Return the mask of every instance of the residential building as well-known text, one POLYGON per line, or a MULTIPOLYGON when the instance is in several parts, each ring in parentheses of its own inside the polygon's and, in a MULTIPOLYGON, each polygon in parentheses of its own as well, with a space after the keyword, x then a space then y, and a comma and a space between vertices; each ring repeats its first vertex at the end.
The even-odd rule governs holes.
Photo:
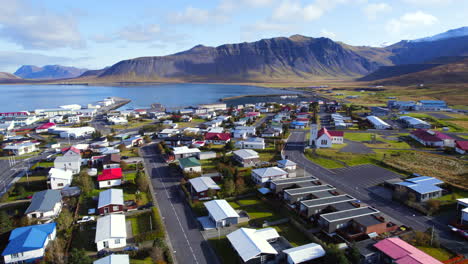
POLYGON ((315 185, 314 182, 316 182, 317 178, 309 176, 307 177, 298 177, 283 179, 278 179, 270 181, 270 187, 269 187, 273 193, 278 194, 282 193, 284 191, 283 190, 287 189, 303 187, 315 185))
POLYGON ((110 116, 112 117, 108 117, 107 120, 110 124, 115 125, 119 125, 128 124, 128 120, 124 117, 116 116, 110 116))
POLYGON ((233 137, 235 138, 244 139, 250 136, 255 136, 256 134, 256 128, 251 126, 237 126, 233 131, 233 137))
POLYGON ((266 129, 262 132, 261 136, 264 137, 276 137, 280 136, 281 132, 276 129, 275 129, 271 127, 266 129))
POLYGON ((236 148, 245 149, 265 149, 266 145, 264 139, 259 137, 254 137, 243 141, 237 141, 235 145, 236 148))
POLYGON ((317 131, 317 125, 313 124, 312 126, 311 124, 311 131, 310 142, 311 146, 315 146, 317 148, 329 148, 334 144, 343 144, 344 140, 344 132, 342 131, 330 131, 325 128, 321 128, 321 129, 317 131))
POLYGON ((115 213, 122 213, 124 210, 124 201, 123 190, 121 189, 111 189, 113 188, 105 190, 99 193, 98 206, 97 208, 100 215, 105 215, 115 213))
POLYGON ((401 200, 405 200, 409 198, 410 193, 414 195, 415 201, 420 202, 424 202, 428 200, 440 197, 442 194, 443 189, 439 187, 441 185, 445 183, 437 178, 425 176, 421 176, 419 177, 411 178, 399 183, 395 183, 395 194, 397 198, 401 200))
POLYGON ((104 169, 101 174, 98 175, 97 179, 99 187, 100 188, 107 188, 115 186, 120 186, 122 183, 122 176, 123 178, 122 169, 120 168, 110 168, 108 169, 104 169))
POLYGON ((60 214, 62 207, 62 196, 60 190, 46 190, 34 193, 32 198, 31 203, 24 213, 29 218, 35 219, 44 220, 52 219, 56 217, 60 214))
POLYGON ((383 121, 383 120, 376 116, 367 116, 367 119, 374 128, 377 129, 383 130, 385 129, 389 129, 392 127, 387 123, 383 121))
POLYGON ((48 129, 52 129, 56 127, 56 124, 52 122, 47 122, 49 123, 45 123, 35 128, 36 133, 46 133, 50 130, 48 129))
POLYGON ((233 152, 233 159, 237 162, 243 167, 250 167, 255 166, 260 163, 260 158, 258 154, 258 153, 253 150, 247 149, 243 149, 241 150, 237 150, 233 152))
POLYGON ((141 146, 143 143, 143 138, 139 135, 135 135, 137 136, 133 136, 124 140, 123 140, 122 144, 123 144, 128 148, 141 146))
POLYGON ((8 239, 8 243, 2 254, 5 263, 30 263, 37 262, 44 257, 46 249, 50 241, 56 240, 56 223, 49 223, 47 224, 26 226, 17 228, 12 231, 8 239))
POLYGON ((215 224, 216 228, 220 227, 224 227, 238 224, 239 220, 239 215, 226 200, 212 200, 204 203, 205 208, 208 210, 209 217, 215 224))
POLYGON ((352 220, 356 218, 361 217, 368 215, 378 215, 379 211, 371 207, 358 207, 360 208, 355 208, 333 212, 329 213, 321 214, 318 220, 319 225, 322 227, 322 230, 330 234, 335 232, 339 229, 345 228, 349 226, 352 222, 352 220))
POLYGON ((5 118, 17 117, 22 116, 28 116, 31 114, 27 111, 21 111, 17 112, 4 112, 0 113, 0 117, 5 118))
POLYGON ((285 171, 277 167, 269 167, 267 168, 261 168, 252 170, 252 172, 251 176, 253 181, 258 184, 262 184, 262 185, 272 180, 286 178, 288 177, 288 172, 285 171))
POLYGON ((416 110, 423 111, 436 111, 441 110, 449 108, 448 107, 445 101, 437 100, 421 100, 417 103, 416 108, 416 110))
MULTIPOLYGON (((172 146, 174 147, 182 145, 188 146, 192 145, 195 141, 195 139, 194 138, 189 136, 184 136, 179 134, 174 136, 164 138, 164 143, 165 141, 166 145, 172 146)), ((183 131, 186 132, 186 130, 183 131)))
POLYGON ((54 161, 54 167, 58 169, 69 170, 74 174, 78 174, 80 172, 81 166, 81 156, 78 150, 78 154, 72 150, 68 150, 63 156, 58 156, 54 161))
POLYGON ((451 137, 441 132, 434 130, 420 129, 416 129, 418 130, 415 130, 410 133, 410 137, 414 139, 420 143, 425 146, 432 147, 454 147, 455 145, 455 140, 451 137))
POLYGON ((291 172, 296 170, 296 167, 298 165, 294 162, 290 160, 286 159, 278 161, 277 162, 277 167, 278 167, 286 171, 291 172))
POLYGON ((80 123, 80 120, 81 116, 77 115, 71 115, 73 116, 69 116, 67 119, 67 122, 70 123, 74 124, 79 123, 80 123))
POLYGON ((212 159, 217 157, 217 153, 213 151, 208 151, 206 152, 200 152, 197 154, 197 158, 200 160, 212 159))
POLYGON ((199 160, 193 157, 189 157, 187 158, 183 158, 179 159, 179 165, 181 169, 185 172, 191 173, 192 172, 202 172, 202 169, 201 164, 199 160))
POLYGON ((298 120, 294 121, 289 124, 290 128, 295 129, 303 129, 307 127, 308 123, 307 122, 297 121, 298 120))
MULTIPOLYGON (((317 185, 313 184, 308 186, 296 188, 287 189, 283 191, 283 198, 287 203, 292 204, 299 202, 301 203, 299 208, 302 212, 310 206, 305 202, 318 200, 320 199, 332 197, 338 194, 333 186, 329 185, 317 185), (303 204, 301 201, 305 201, 303 204)), ((310 217, 310 214, 306 215, 310 217)))
POLYGON ((399 119, 402 122, 406 125, 406 127, 412 128, 425 129, 429 129, 431 128, 431 124, 418 118, 413 117, 409 116, 400 116, 399 119))
POLYGON ((181 146, 183 147, 174 147, 172 152, 176 159, 191 157, 194 157, 198 155, 201 151, 197 148, 189 148, 185 146, 181 146))
POLYGON ((194 199, 198 199, 209 198, 208 191, 210 189, 216 192, 220 190, 221 189, 214 181, 211 177, 207 177, 201 176, 202 177, 198 177, 190 179, 189 178, 190 188, 191 194, 194 199))
POLYGON ((319 259, 325 256, 326 252, 321 245, 314 243, 311 243, 296 247, 295 247, 281 251, 287 256, 286 260, 288 264, 301 264, 308 263, 315 260, 319 259))
MULTIPOLYGON (((68 128, 64 131, 60 132, 60 137, 63 138, 70 138, 77 139, 90 137, 95 131, 95 128, 91 127, 79 127, 75 128, 68 128)), ((60 128, 63 129, 65 128, 60 128)))
POLYGON ((59 123, 63 123, 64 121, 63 122, 63 117, 62 115, 59 115, 51 117, 49 119, 50 124, 51 123, 55 123, 55 124, 59 123))
POLYGON ((228 143, 231 139, 231 135, 228 133, 213 133, 209 132, 205 134, 205 142, 208 144, 223 145, 228 143))
POLYGON ((278 252, 272 245, 280 236, 274 228, 266 228, 257 230, 248 228, 241 228, 227 235, 227 237, 230 243, 239 256, 242 263, 265 263, 269 261, 273 261, 278 253, 278 252))
POLYGON ((112 254, 105 257, 99 259, 93 262, 93 264, 130 264, 130 262, 129 255, 123 254, 112 254))
POLYGON ((419 263, 430 264, 443 264, 439 261, 420 250, 397 237, 391 237, 380 241, 374 244, 374 246, 380 253, 379 263, 396 263, 415 264, 419 263))
POLYGON ((181 132, 177 129, 172 129, 166 128, 168 129, 163 129, 163 130, 157 133, 157 137, 160 138, 166 138, 171 137, 175 135, 180 133, 181 132))
POLYGON ((468 198, 459 198, 461 199, 457 199, 456 214, 456 222, 461 225, 468 225, 468 198))
POLYGON ((66 170, 54 168, 49 169, 48 181, 50 188, 55 190, 58 189, 62 189, 71 185, 73 177, 72 175, 72 171, 70 170, 66 170))
POLYGON ((8 145, 3 148, 3 150, 12 155, 18 156, 34 152, 34 151, 38 150, 37 146, 41 143, 38 142, 30 141, 22 141, 24 142, 13 143, 8 145))
POLYGON ((468 141, 457 141, 459 140, 455 141, 455 151, 460 154, 463 155, 467 153, 468 151, 468 141))
POLYGON ((97 246, 97 250, 100 251, 104 249, 108 249, 121 248, 126 246, 126 242, 127 236, 126 226, 125 215, 117 214, 112 214, 102 217, 98 218, 97 221, 95 240, 97 246))
POLYGON ((415 110, 416 108, 416 102, 412 101, 403 101, 389 100, 387 103, 387 107, 391 109, 406 110, 415 110))
POLYGON ((390 110, 388 108, 378 107, 370 107, 371 113, 371 115, 376 116, 386 116, 390 114, 390 110))

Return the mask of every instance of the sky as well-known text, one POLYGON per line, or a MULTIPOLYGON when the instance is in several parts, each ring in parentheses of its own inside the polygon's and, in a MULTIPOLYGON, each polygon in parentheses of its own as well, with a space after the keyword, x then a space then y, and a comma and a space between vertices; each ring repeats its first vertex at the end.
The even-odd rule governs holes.
POLYGON ((75 1, 53 0, 0 0, 0 71, 13 72, 21 65, 38 65, 57 64, 92 69, 98 69, 112 65, 122 60, 145 56, 162 56, 186 50, 196 45, 217 46, 227 43, 252 42, 260 39, 282 36, 286 37, 297 34, 313 37, 326 37, 353 45, 378 46, 391 44, 403 40, 425 37, 468 25, 468 0, 165 0, 83 0, 75 1))

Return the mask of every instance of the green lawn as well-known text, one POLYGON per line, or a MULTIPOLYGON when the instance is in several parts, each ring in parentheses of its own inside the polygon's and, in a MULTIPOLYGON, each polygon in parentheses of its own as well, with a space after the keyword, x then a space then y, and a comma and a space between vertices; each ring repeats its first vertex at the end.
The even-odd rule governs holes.
POLYGON ((8 156, 0 157, 0 160, 9 160, 7 159, 13 158, 15 160, 20 160, 35 156, 39 155, 40 151, 37 151, 33 152, 19 156, 8 156))
POLYGON ((128 173, 124 173, 124 179, 127 181, 134 181, 136 177, 136 172, 126 172, 128 173))
POLYGON ((259 204, 261 201, 257 199, 240 199, 242 200, 237 200, 237 203, 241 205, 242 206, 247 206, 252 205, 259 204))
POLYGON ((146 212, 144 213, 143 213, 132 216, 127 217, 126 219, 131 222, 132 229, 133 235, 137 235, 143 233, 151 231, 151 223, 150 225, 151 217, 150 219, 151 214, 150 212, 146 212))
POLYGON ((119 154, 122 156, 134 157, 138 157, 139 156, 138 153, 138 149, 134 148, 130 148, 132 149, 126 149, 122 152, 119 154))
POLYGON ((195 127, 196 127, 200 124, 204 122, 206 122, 206 120, 200 119, 192 119, 192 121, 188 122, 176 122, 176 123, 178 126, 178 128, 195 127))
POLYGON ((410 149, 411 147, 409 144, 403 141, 393 140, 387 139, 380 135, 377 135, 376 141, 385 142, 383 143, 377 144, 373 144, 365 143, 365 145, 371 148, 386 148, 405 149, 410 149))
POLYGON ((39 162, 35 164, 30 168, 33 169, 37 167, 41 167, 48 168, 54 167, 54 162, 39 162))
POLYGON ((269 151, 271 152, 260 152, 258 153, 260 158, 260 160, 268 162, 273 162, 277 160, 279 160, 276 153, 273 151, 269 151))
POLYGON ((234 202, 228 202, 231 206, 232 207, 234 208, 232 209, 236 209, 240 208, 240 205, 238 203, 234 202))
POLYGON ((148 257, 143 260, 137 259, 130 259, 130 264, 153 264, 153 259, 152 261, 151 257, 148 257))
POLYGON ((144 119, 140 121, 131 121, 127 123, 129 124, 115 125, 110 126, 111 128, 116 129, 129 129, 138 128, 145 125, 149 124, 153 122, 153 120, 148 119, 144 119))
POLYGON ((47 176, 33 176, 35 175, 27 177, 25 176, 21 177, 18 181, 18 183, 27 183, 28 181, 31 182, 36 182, 41 181, 46 182, 47 180, 47 176))
POLYGON ((238 256, 237 252, 235 252, 226 236, 222 236, 224 237, 220 237, 220 239, 216 238, 209 239, 209 242, 212 246, 223 264, 237 264, 238 262, 238 256))
POLYGON ((345 167, 344 165, 336 161, 325 158, 315 155, 310 152, 306 152, 306 157, 313 162, 323 167, 331 169, 337 168, 341 168, 345 167))
POLYGON ((214 159, 207 159, 205 160, 200 160, 200 162, 202 166, 202 170, 205 172, 216 171, 216 164, 214 159))
POLYGON ((440 261, 445 261, 450 259, 455 256, 454 255, 448 251, 442 248, 438 248, 426 247, 418 246, 417 248, 440 261))
POLYGON ((468 139, 468 135, 458 135, 458 137, 460 137, 464 139, 468 139))
POLYGON ((371 139, 371 134, 373 133, 345 133, 344 138, 353 141, 359 141, 357 142, 370 141, 371 139))
POLYGON ((285 223, 287 224, 276 225, 278 226, 271 226, 276 229, 278 233, 289 241, 294 247, 310 243, 310 239, 309 239, 302 233, 291 224, 289 223, 285 223))

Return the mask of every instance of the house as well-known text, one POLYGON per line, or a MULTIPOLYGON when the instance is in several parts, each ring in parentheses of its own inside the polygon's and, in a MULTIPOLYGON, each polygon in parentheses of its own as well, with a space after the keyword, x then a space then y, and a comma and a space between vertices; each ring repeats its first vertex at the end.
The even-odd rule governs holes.
POLYGON ((416 264, 420 263, 429 264, 443 264, 439 261, 420 250, 397 237, 392 237, 381 240, 373 245, 378 250, 380 254, 379 263, 395 263, 416 264))
POLYGON ((251 126, 236 126, 233 132, 233 137, 236 138, 244 139, 248 137, 249 136, 255 136, 256 134, 256 128, 251 126))
POLYGON ((289 124, 290 128, 295 129, 302 129, 306 128, 307 124, 307 122, 295 121, 294 121, 289 124))
POLYGON ((70 138, 77 139, 90 137, 95 131, 95 128, 91 127, 79 127, 75 128, 68 128, 64 131, 60 132, 60 137, 63 138, 70 138))
POLYGON ((456 220, 457 218, 456 222, 461 225, 468 225, 468 198, 459 198, 461 199, 457 199, 456 214, 457 215, 456 220))
POLYGON ((418 129, 416 130, 415 130, 410 133, 410 137, 414 139, 425 146, 432 147, 454 147, 455 145, 455 140, 451 137, 445 134, 438 131, 432 130, 422 129, 418 129))
POLYGON ((277 162, 277 167, 281 168, 282 169, 289 172, 297 170, 296 169, 296 163, 290 160, 286 159, 278 161, 277 162))
POLYGON ((237 141, 235 145, 236 148, 245 149, 265 149, 266 144, 265 143, 264 139, 259 137, 255 137, 242 141, 237 141))
POLYGON ((51 189, 62 189, 62 188, 70 186, 72 182, 73 177, 72 175, 72 171, 68 170, 59 169, 55 168, 51 168, 49 171, 48 180, 49 185, 51 189))
POLYGON ((317 125, 313 124, 312 126, 311 124, 311 129, 310 144, 315 146, 317 148, 329 148, 334 144, 343 144, 344 140, 344 132, 342 131, 330 131, 328 130, 324 127, 317 131, 317 125))
POLYGON ((201 172, 202 170, 201 164, 199 160, 193 157, 189 157, 187 158, 183 158, 179 159, 179 165, 181 169, 185 172, 190 172, 188 173, 195 172, 201 172))
POLYGON ((26 208, 25 214, 28 218, 44 220, 48 219, 52 219, 56 217, 60 214, 62 207, 62 196, 60 190, 43 190, 45 191, 35 192, 32 198, 31 203, 27 209, 26 208))
POLYGON ((261 168, 252 170, 252 172, 251 176, 253 181, 258 184, 263 184, 272 180, 279 179, 287 178, 289 173, 277 167, 269 167, 267 168, 261 168))
POLYGON ((403 101, 389 100, 387 103, 387 107, 391 109, 406 110, 415 110, 416 106, 416 102, 412 101, 403 101))
POLYGON ((50 124, 51 123, 55 123, 55 124, 59 123, 63 123, 64 121, 63 122, 63 117, 62 115, 59 115, 51 117, 49 119, 50 124))
POLYGON ((231 245, 237 253, 242 263, 265 263, 274 260, 278 253, 276 249, 270 244, 280 238, 280 236, 274 228, 266 228, 257 230, 248 228, 241 228, 227 235, 227 237, 231 245))
POLYGON ((208 111, 225 110, 227 109, 227 105, 224 103, 217 103, 213 104, 201 104, 197 107, 200 109, 207 109, 208 111))
POLYGON ((115 125, 117 125, 128 124, 128 120, 124 117, 116 116, 110 116, 112 117, 108 117, 107 120, 110 124, 115 125))
POLYGON ((310 176, 306 177, 298 177, 283 179, 279 179, 270 181, 270 185, 269 187, 272 191, 272 192, 276 194, 280 194, 283 190, 293 188, 309 186, 314 185, 314 182, 317 181, 317 178, 310 176))
POLYGON ((414 196, 416 202, 423 202, 432 199, 437 198, 442 196, 443 189, 439 187, 441 185, 445 183, 440 180, 433 177, 423 176, 411 178, 399 183, 395 183, 395 195, 400 199, 407 200, 411 192, 414 196))
POLYGON ((220 145, 227 144, 231 139, 231 135, 228 133, 213 133, 209 132, 205 134, 205 141, 207 144, 211 144, 220 145))
POLYGON ((95 240, 97 247, 97 251, 100 251, 104 249, 108 249, 121 248, 126 246, 126 241, 127 237, 126 226, 125 215, 117 214, 112 214, 102 217, 98 218, 97 221, 95 240))
POLYGON ((199 134, 200 132, 200 128, 192 127, 187 127, 183 129, 183 132, 186 134, 199 134))
POLYGON ((81 166, 81 156, 80 154, 73 151, 74 150, 68 150, 63 156, 59 156, 55 158, 54 163, 54 167, 58 169, 69 170, 74 174, 78 174, 80 172, 81 166))
POLYGON ((120 186, 122 183, 122 169, 120 168, 111 168, 107 169, 103 169, 102 174, 98 175, 97 179, 99 187, 100 188, 106 188, 116 186, 120 186))
POLYGON ((378 107, 370 107, 371 115, 376 116, 386 116, 390 114, 390 110, 388 108, 378 107))
POLYGON ((196 141, 193 143, 193 147, 196 147, 197 148, 205 146, 206 142, 207 141, 201 140, 200 141, 196 141))
POLYGON ((160 138, 166 138, 171 137, 175 135, 180 133, 181 132, 177 129, 163 129, 163 130, 157 133, 157 137, 160 138))
POLYGON ((400 116, 399 119, 402 123, 404 123, 406 127, 412 128, 423 129, 429 129, 431 128, 431 124, 418 118, 413 117, 409 116, 400 116))
POLYGON ((97 208, 100 215, 105 215, 115 213, 122 213, 124 210, 124 201, 123 190, 121 189, 108 189, 99 193, 98 206, 97 208))
POLYGON ((278 137, 281 133, 281 132, 271 127, 266 129, 262 132, 261 136, 264 137, 278 137))
POLYGON ((181 147, 174 147, 172 152, 176 159, 191 157, 194 157, 198 155, 201 151, 197 148, 189 148, 185 146, 181 147))
POLYGON ((129 255, 123 254, 112 254, 97 260, 92 263, 94 264, 130 264, 130 262, 129 255))
POLYGON ((181 145, 189 146, 193 144, 195 141, 195 139, 193 137, 185 136, 179 134, 174 136, 164 138, 164 141, 167 145, 175 147, 181 145))
POLYGON ((256 166, 259 162, 260 164, 260 158, 258 154, 258 153, 253 150, 247 149, 243 149, 241 150, 237 150, 233 152, 233 159, 239 163, 240 163, 242 167, 249 167, 256 166))
POLYGON ((205 208, 208 210, 209 217, 215 224, 216 228, 220 227, 224 227, 233 225, 238 224, 239 220, 239 215, 226 200, 212 200, 204 203, 205 208))
POLYGON ((44 257, 46 249, 50 241, 55 240, 56 234, 56 223, 49 223, 47 224, 35 225, 20 227, 13 230, 8 239, 8 243, 2 254, 5 263, 30 263, 37 262, 44 257))
POLYGON ((29 141, 24 141, 22 142, 14 143, 10 144, 3 148, 4 151, 13 155, 18 156, 33 152, 39 149, 36 147, 41 143, 37 142, 29 141))
POLYGON ((458 153, 463 155, 467 153, 468 151, 468 141, 455 141, 455 151, 458 153))
POLYGON ((201 152, 197 153, 197 158, 200 160, 212 159, 217 157, 217 153, 213 151, 208 151, 210 152, 201 152))
POLYGON ((288 264, 295 264, 308 263, 313 260, 316 260, 324 256, 325 256, 326 253, 322 246, 318 244, 314 243, 311 243, 296 247, 295 247, 281 251, 287 256, 286 260, 288 264))
POLYGON ((133 136, 124 140, 123 141, 122 143, 128 148, 141 146, 143 143, 143 138, 141 136, 137 135, 138 136, 133 136))
POLYGON ((196 199, 200 199, 208 197, 208 190, 210 189, 215 191, 215 192, 220 190, 221 188, 215 183, 211 177, 206 177, 200 176, 202 177, 198 177, 190 179, 189 180, 190 186, 191 186, 190 190, 193 198, 196 199))
POLYGON ((318 221, 319 225, 321 226, 323 231, 329 234, 335 233, 339 229, 347 227, 351 224, 351 220, 368 215, 378 215, 379 211, 371 207, 358 207, 360 208, 355 208, 328 213, 320 214, 318 221))
POLYGON ((52 129, 56 127, 56 124, 51 122, 47 122, 49 123, 45 123, 35 128, 36 133, 46 133, 50 130, 48 129, 52 129))
POLYGON ((437 111, 445 109, 449 108, 448 107, 445 101, 439 100, 419 100, 416 106, 416 110, 421 111, 437 111))
POLYGON ((376 116, 374 116, 370 115, 372 116, 367 116, 366 118, 375 129, 379 129, 382 130, 386 129, 390 129, 392 127, 387 123, 383 121, 383 120, 376 116))

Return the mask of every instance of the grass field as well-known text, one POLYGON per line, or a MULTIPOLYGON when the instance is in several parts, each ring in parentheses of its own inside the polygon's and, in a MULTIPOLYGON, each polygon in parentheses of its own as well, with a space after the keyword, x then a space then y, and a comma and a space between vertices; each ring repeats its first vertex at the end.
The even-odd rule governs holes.
POLYGON ((178 128, 195 127, 196 127, 200 124, 204 122, 206 122, 206 120, 202 119, 192 119, 192 121, 188 122, 176 122, 176 123, 178 126, 178 128))
POLYGON ((440 261, 445 261, 450 259, 455 256, 454 255, 448 251, 442 248, 438 248, 428 247, 418 246, 417 248, 440 261))
POLYGON ((353 141, 361 142, 366 141, 370 141, 371 139, 371 133, 345 133, 344 138, 353 141))
POLYGON ((155 120, 146 119, 142 119, 144 120, 138 121, 137 120, 128 122, 128 124, 116 125, 111 125, 110 128, 117 129, 132 129, 141 127, 148 124, 152 123, 155 120))
POLYGON ((307 158, 315 163, 316 163, 323 167, 332 169, 337 168, 341 168, 345 167, 344 165, 336 161, 325 158, 315 155, 310 152, 306 152, 306 156, 307 158))
POLYGON ((149 257, 146 258, 142 260, 138 259, 130 259, 130 264, 153 264, 153 260, 149 257))
POLYGON ((232 247, 229 241, 226 236, 222 236, 224 237, 209 239, 209 242, 219 257, 221 261, 221 263, 226 264, 237 264, 238 262, 238 255, 232 247))
POLYGON ((209 159, 205 160, 200 160, 200 162, 202 166, 202 170, 205 172, 209 172, 216 171, 216 164, 214 159, 209 159))
POLYGON ((385 138, 381 135, 377 135, 376 140, 377 141, 382 143, 373 144, 365 143, 365 145, 371 148, 386 148, 405 149, 410 149, 411 147, 409 144, 403 141, 393 140, 385 138))
POLYGON ((139 156, 138 154, 138 150, 136 148, 132 148, 130 149, 126 149, 122 152, 119 154, 122 156, 133 157, 137 157, 139 156))
POLYGON ((35 164, 30 168, 33 169, 37 167, 41 167, 48 168, 54 167, 54 162, 39 162, 35 164))
POLYGON ((136 214, 137 215, 127 217, 126 219, 131 222, 132 229, 133 235, 135 235, 147 232, 152 231, 151 228, 150 221, 151 223, 151 213, 149 212, 144 212, 146 213, 136 214))

